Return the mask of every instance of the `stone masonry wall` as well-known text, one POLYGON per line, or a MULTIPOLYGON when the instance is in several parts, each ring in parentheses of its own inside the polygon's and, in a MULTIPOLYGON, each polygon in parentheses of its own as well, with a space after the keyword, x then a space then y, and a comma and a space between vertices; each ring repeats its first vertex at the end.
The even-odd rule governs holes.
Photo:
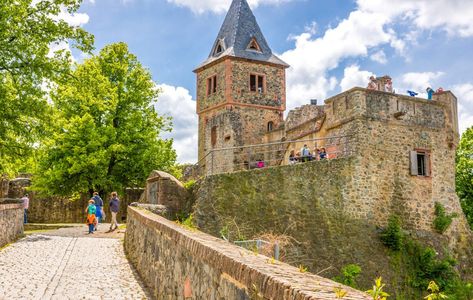
POLYGON ((363 293, 321 277, 307 273, 301 273, 297 268, 278 262, 271 262, 268 257, 256 255, 252 252, 194 230, 189 230, 150 212, 129 207, 127 229, 125 239, 125 249, 130 260, 136 268, 157 299, 226 299, 230 300, 271 299, 314 299, 336 299, 335 288, 340 287, 349 293, 343 299, 370 299, 363 293))
POLYGON ((436 201, 445 206, 448 213, 454 213, 458 215, 445 234, 449 239, 451 249, 456 249, 457 253, 470 252, 472 237, 455 191, 455 152, 458 135, 455 121, 456 117, 452 107, 456 107, 456 100, 451 92, 446 92, 430 101, 422 99, 356 88, 325 101, 327 116, 324 126, 328 135, 352 135, 354 153, 358 160, 354 170, 355 175, 347 186, 348 196, 356 205, 365 208, 356 212, 359 219, 373 220, 376 225, 385 226, 390 215, 397 214, 401 216, 405 226, 413 230, 429 232, 433 232, 434 206, 436 201), (413 176, 410 172, 410 152, 416 150, 427 151, 430 155, 431 176, 413 176))
POLYGON ((202 71, 197 75, 197 95, 198 111, 203 110, 211 106, 219 104, 225 101, 224 93, 225 91, 225 64, 223 63, 213 65, 209 68, 202 71), (217 88, 216 93, 210 94, 212 95, 207 95, 207 79, 213 76, 217 76, 217 88))
MULTIPOLYGON (((282 237, 289 236, 294 244, 284 261, 294 265, 304 264, 314 273, 322 272, 322 276, 332 278, 339 275, 341 268, 349 264, 358 264, 362 270, 358 283, 361 288, 366 289, 370 287, 373 278, 382 275, 386 282, 394 284, 387 287, 390 292, 397 293, 395 283, 403 280, 402 274, 391 264, 388 251, 379 238, 381 221, 384 217, 405 209, 409 214, 402 215, 405 222, 407 216, 416 215, 417 206, 422 207, 423 203, 414 203, 410 206, 402 200, 397 206, 384 203, 381 197, 368 202, 369 198, 357 198, 358 188, 361 194, 391 188, 384 177, 372 178, 373 183, 364 185, 364 181, 372 168, 368 168, 367 174, 360 173, 360 164, 367 162, 361 158, 352 157, 323 161, 316 161, 300 164, 209 176, 199 183, 194 208, 194 216, 199 229, 218 237, 224 232, 230 232, 234 239, 253 239, 269 234, 282 237), (378 206, 375 201, 382 202, 378 206)), ((411 235, 432 247, 442 254, 448 247, 450 236, 436 233, 432 230, 422 231, 413 227, 408 228, 411 235)), ((457 244, 447 250, 452 254, 456 253, 462 272, 468 273, 471 265, 470 257, 457 244)), ((419 213, 425 213, 424 219, 433 218, 433 210, 419 213)), ((402 195, 402 186, 400 191, 392 197, 402 195)), ((451 224, 454 233, 457 225, 451 224)), ((410 187, 405 193, 414 191, 410 187)), ((372 166, 377 169, 377 163, 372 166)))
POLYGON ((20 203, 14 203, 12 200, 12 203, 4 203, 0 202, 0 248, 13 241, 20 237, 23 233, 24 228, 23 225, 23 220, 24 214, 23 205, 20 203))
POLYGON ((254 62, 255 61, 250 62, 238 60, 232 60, 231 66, 232 82, 231 97, 233 101, 243 103, 277 107, 285 104, 285 69, 282 67, 276 67, 271 65, 254 62), (250 74, 265 76, 264 92, 260 93, 256 91, 250 91, 250 74))

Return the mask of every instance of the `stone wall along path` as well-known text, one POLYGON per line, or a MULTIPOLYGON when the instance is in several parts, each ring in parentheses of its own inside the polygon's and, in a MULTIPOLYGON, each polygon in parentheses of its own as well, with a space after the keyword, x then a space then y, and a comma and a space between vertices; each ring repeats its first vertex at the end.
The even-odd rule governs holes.
MULTIPOLYGON (((94 238, 84 235, 86 229, 84 225, 77 228, 74 235, 69 229, 67 236, 56 236, 51 233, 31 235, 0 251, 0 300, 25 299, 150 299, 144 288, 125 257, 121 240, 114 238, 94 238)), ((102 227, 105 232, 106 227, 102 227)))

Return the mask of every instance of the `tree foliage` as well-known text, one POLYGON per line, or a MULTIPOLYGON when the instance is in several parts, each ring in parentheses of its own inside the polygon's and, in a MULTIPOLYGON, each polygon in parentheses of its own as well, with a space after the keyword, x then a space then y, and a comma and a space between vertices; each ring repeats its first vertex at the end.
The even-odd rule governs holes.
POLYGON ((463 133, 456 155, 456 190, 460 200, 462 208, 472 229, 473 229, 473 127, 471 127, 463 133))
POLYGON ((74 192, 84 192, 96 190, 105 192, 129 186, 137 186, 142 184, 153 169, 169 170, 174 166, 176 155, 172 147, 172 140, 164 140, 159 137, 160 132, 171 129, 169 119, 159 116, 156 112, 153 105, 159 94, 148 70, 144 69, 135 56, 129 52, 126 44, 118 43, 107 46, 97 55, 85 61, 82 65, 78 65, 72 77, 67 77, 52 94, 54 105, 54 122, 51 126, 49 137, 45 141, 40 156, 36 187, 49 194, 68 195, 74 192))
POLYGON ((73 26, 58 17, 63 10, 73 14, 79 7, 81 0, 3 0, 0 3, 0 148, 0 172, 5 172, 9 170, 8 162, 14 162, 18 157, 23 157, 37 140, 43 118, 48 115, 44 89, 41 87, 48 83, 54 82, 70 71, 70 53, 62 50, 51 53, 51 45, 67 42, 84 52, 92 51, 93 37, 77 26, 73 26))

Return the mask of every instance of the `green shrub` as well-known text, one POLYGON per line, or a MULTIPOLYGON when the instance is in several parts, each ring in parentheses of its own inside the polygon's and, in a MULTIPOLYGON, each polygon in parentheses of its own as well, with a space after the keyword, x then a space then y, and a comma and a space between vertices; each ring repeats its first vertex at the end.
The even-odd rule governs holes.
POLYGON ((435 204, 435 216, 436 216, 433 222, 433 225, 436 231, 441 234, 445 232, 448 227, 449 227, 453 220, 453 218, 457 217, 457 213, 447 214, 445 211, 445 209, 443 205, 437 202, 435 204))
POLYGON ((184 188, 186 188, 188 190, 192 190, 194 187, 196 183, 196 180, 190 180, 188 181, 184 183, 183 182, 184 188))
POLYGON ((357 288, 357 278, 360 274, 362 270, 361 271, 361 267, 355 264, 351 264, 344 266, 341 270, 341 275, 334 278, 334 280, 345 285, 355 288, 357 288))
POLYGON ((417 242, 408 239, 404 245, 405 251, 405 255, 408 260, 412 273, 411 278, 411 285, 422 290, 426 289, 431 281, 435 281, 442 290, 449 286, 454 281, 458 279, 458 275, 455 270, 456 261, 450 257, 446 257, 442 259, 437 257, 436 251, 432 248, 423 246, 417 242))
POLYGON ((398 251, 401 249, 403 241, 403 235, 401 227, 401 224, 399 216, 393 215, 389 218, 388 225, 381 234, 380 238, 383 244, 389 248, 394 251, 398 251))

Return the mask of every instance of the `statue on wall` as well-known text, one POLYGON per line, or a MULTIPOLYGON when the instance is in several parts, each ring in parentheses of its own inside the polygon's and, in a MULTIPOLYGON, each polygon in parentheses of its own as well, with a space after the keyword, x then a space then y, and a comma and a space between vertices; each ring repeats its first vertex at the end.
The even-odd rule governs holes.
POLYGON ((385 92, 392 93, 394 92, 393 87, 392 78, 389 76, 385 75, 385 76, 378 78, 374 76, 369 77, 370 82, 368 84, 367 89, 381 91, 385 92))
POLYGON ((370 76, 370 79, 369 77, 370 82, 368 84, 367 89, 373 90, 377 90, 379 89, 378 86, 377 78, 374 76, 370 76))
POLYGON ((384 91, 386 92, 393 93, 393 87, 392 80, 389 76, 385 76, 383 77, 384 81, 384 91))
POLYGON ((430 87, 429 86, 426 90, 428 96, 427 98, 428 100, 432 100, 433 94, 434 94, 434 90, 430 87))

